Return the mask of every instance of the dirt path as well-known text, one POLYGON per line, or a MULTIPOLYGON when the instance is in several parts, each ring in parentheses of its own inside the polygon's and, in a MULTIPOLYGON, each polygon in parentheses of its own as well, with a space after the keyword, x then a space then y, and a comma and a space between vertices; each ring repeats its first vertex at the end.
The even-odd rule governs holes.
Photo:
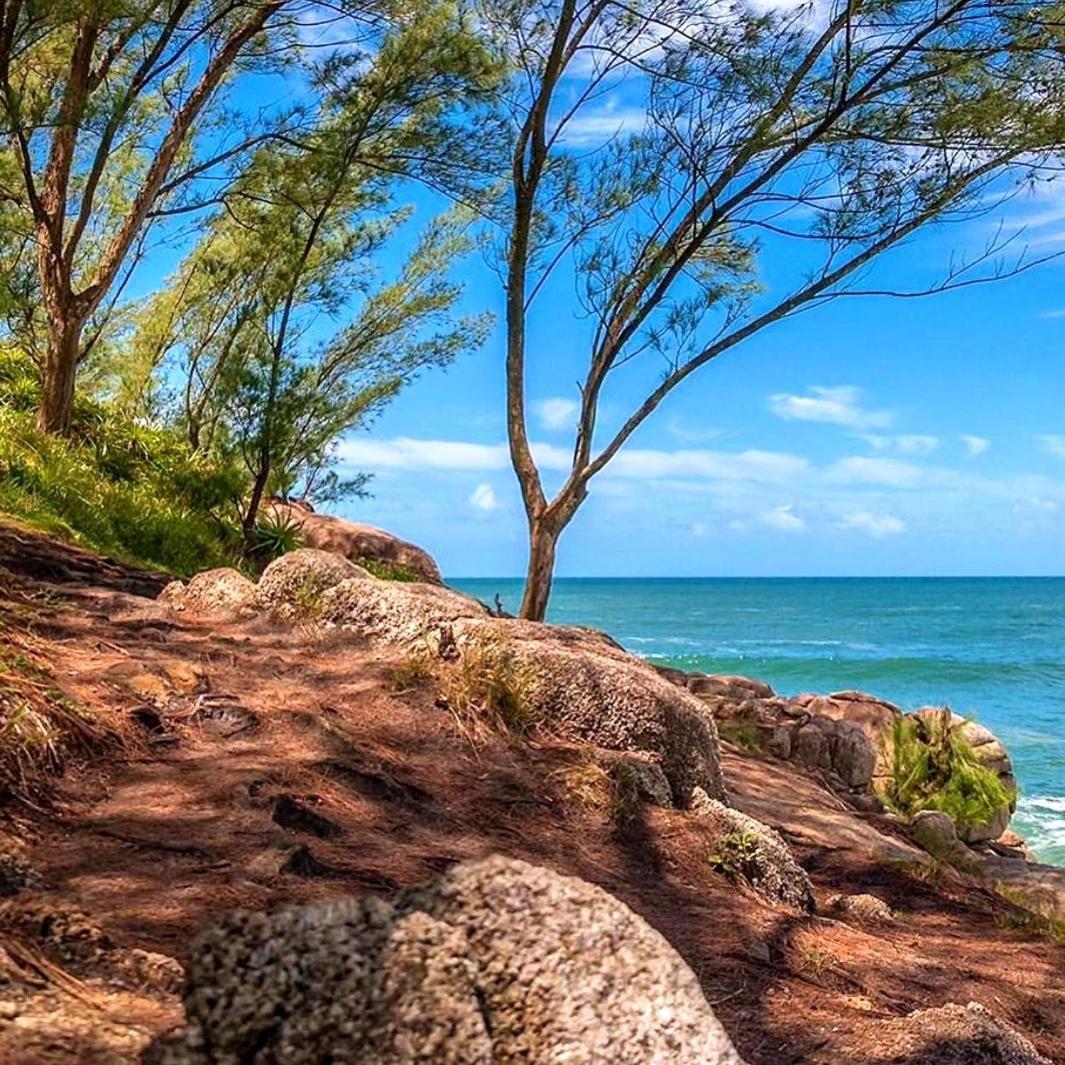
POLYGON ((712 871, 699 827, 684 813, 647 808, 637 820, 618 827, 608 810, 575 800, 565 782, 588 759, 585 749, 555 741, 516 746, 499 741, 474 752, 427 688, 398 689, 395 658, 385 651, 258 621, 224 626, 175 617, 136 595, 157 590, 160 578, 111 565, 94 569, 93 556, 0 528, 0 617, 32 636, 60 688, 92 714, 122 726, 128 741, 110 756, 68 767, 48 808, 9 805, 0 811, 7 836, 25 841, 23 856, 37 880, 3 904, 0 985, 0 1062, 131 1062, 150 1035, 178 1021, 178 973, 165 957, 181 959, 191 936, 216 912, 236 906, 259 908, 371 890, 386 894, 428 878, 455 861, 499 850, 601 883, 660 929, 698 972, 710 1001, 750 1065, 838 1065, 844 1047, 850 1061, 880 1062, 881 1027, 916 1008, 976 1000, 1021 1030, 1052 1060, 1065 1062, 1065 952, 1008 925, 1011 914, 985 890, 920 866, 918 854, 793 769, 728 752, 725 771, 737 805, 782 830, 812 877, 821 908, 833 894, 872 891, 897 911, 894 924, 873 929, 773 908, 712 871), (67 916, 72 909, 87 915, 86 930, 67 916), (20 950, 40 962, 34 975, 20 950))

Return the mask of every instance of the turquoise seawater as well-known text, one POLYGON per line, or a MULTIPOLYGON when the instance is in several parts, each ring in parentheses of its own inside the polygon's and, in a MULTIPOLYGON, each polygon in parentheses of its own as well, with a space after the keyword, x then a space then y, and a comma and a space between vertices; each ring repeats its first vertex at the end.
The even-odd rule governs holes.
MULTIPOLYGON (((1044 861, 1065 866, 1065 578, 884 579, 707 579, 561 579, 556 582, 549 615, 552 621, 605 629, 635 654, 688 670, 744 674, 768 681, 782 695, 861 688, 910 709, 929 704, 946 705, 987 725, 1009 747, 1022 792, 1013 825, 1044 861)), ((522 582, 510 579, 454 580, 454 585, 489 603, 498 592, 506 609, 516 610, 522 582)))

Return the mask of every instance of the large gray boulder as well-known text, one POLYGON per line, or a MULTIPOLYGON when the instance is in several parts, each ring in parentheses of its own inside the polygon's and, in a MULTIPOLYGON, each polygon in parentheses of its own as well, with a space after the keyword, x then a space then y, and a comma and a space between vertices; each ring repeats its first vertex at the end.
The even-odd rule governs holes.
POLYGON ((197 573, 188 583, 177 581, 169 583, 159 594, 158 601, 176 611, 209 616, 234 617, 246 617, 256 612, 260 604, 256 584, 234 568, 218 568, 197 573))
POLYGON ((264 914, 234 914, 203 934, 193 948, 186 996, 187 1030, 153 1045, 143 1059, 157 1065, 318 1065, 323 1061, 369 1065, 558 1065, 743 1065, 707 1003, 691 970, 659 934, 602 888, 515 860, 494 857, 459 865, 427 887, 402 895, 395 906, 371 899, 264 914))
POLYGON ((270 563, 263 572, 258 583, 259 598, 263 605, 277 615, 283 617, 315 616, 319 613, 322 596, 328 590, 346 580, 370 580, 370 574, 340 555, 312 548, 300 548, 281 556, 270 563))
POLYGON ((675 805, 688 807, 695 787, 702 788, 711 798, 724 799, 726 794, 719 762, 718 734, 712 713, 696 696, 664 679, 654 668, 617 646, 612 640, 592 630, 508 619, 459 619, 451 629, 461 655, 472 655, 483 667, 491 669, 493 659, 503 664, 520 682, 524 713, 544 731, 609 750, 640 752, 654 756, 669 782, 675 805))

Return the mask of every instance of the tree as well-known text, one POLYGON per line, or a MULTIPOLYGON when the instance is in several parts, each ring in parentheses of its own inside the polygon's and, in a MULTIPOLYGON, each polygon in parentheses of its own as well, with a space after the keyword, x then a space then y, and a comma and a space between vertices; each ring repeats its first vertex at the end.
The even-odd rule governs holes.
MULTIPOLYGON (((865 268, 924 226, 986 211, 1012 173, 1027 181, 1045 174, 1065 136, 1060 20, 1038 3, 979 0, 855 0, 759 13, 745 6, 680 0, 515 0, 486 7, 484 17, 499 40, 510 42, 516 73, 507 95, 512 128, 509 191, 501 265, 506 293, 508 445, 528 516, 530 551, 521 616, 542 619, 547 607, 558 539, 588 494, 589 483, 675 388, 717 357, 777 322, 840 297, 862 294, 865 268), (563 265, 573 272, 590 324, 571 468, 557 494, 548 499, 528 436, 525 393, 530 309, 563 265), (604 388, 623 366, 628 377, 651 370, 643 401, 601 442, 595 435, 604 388), (642 129, 586 144, 581 119, 610 123, 596 108, 611 93, 641 115, 642 129), (758 269, 768 263, 790 277, 763 295, 757 284, 758 269)), ((955 264, 928 292, 1021 270, 1028 260, 1002 261, 1003 240, 971 261, 955 264)))
POLYGON ((285 0, 0 0, 0 108, 13 167, 0 166, 1 196, 21 207, 34 248, 44 339, 40 360, 43 396, 37 423, 43 431, 63 433, 68 429, 77 367, 86 354, 85 325, 122 291, 153 219, 166 213, 194 209, 196 204, 182 199, 195 182, 222 176, 225 167, 265 140, 286 131, 291 116, 258 114, 257 129, 248 132, 232 113, 201 139, 222 85, 238 71, 282 62, 295 50, 267 46, 295 43, 295 11, 316 5, 285 0), (272 26, 279 40, 267 42, 263 36, 272 26), (294 18, 280 22, 287 8, 294 18))
POLYGON ((346 430, 366 423, 400 388, 427 367, 447 364, 457 353, 482 341, 485 316, 457 318, 451 313, 462 289, 447 278, 454 260, 470 249, 469 220, 459 210, 428 226, 395 280, 380 285, 371 261, 410 214, 392 203, 397 181, 428 166, 438 177, 461 162, 478 140, 459 128, 460 119, 497 80, 497 65, 448 4, 425 6, 381 41, 372 58, 352 53, 326 64, 315 86, 323 103, 313 128, 303 131, 298 145, 275 143, 263 146, 223 197, 223 208, 167 287, 151 299, 140 315, 127 366, 125 396, 143 397, 149 380, 179 381, 175 414, 192 447, 234 454, 247 470, 251 488, 241 507, 246 551, 254 549, 260 505, 272 493, 286 494, 298 484, 335 493, 341 484, 324 474, 336 439, 346 430))

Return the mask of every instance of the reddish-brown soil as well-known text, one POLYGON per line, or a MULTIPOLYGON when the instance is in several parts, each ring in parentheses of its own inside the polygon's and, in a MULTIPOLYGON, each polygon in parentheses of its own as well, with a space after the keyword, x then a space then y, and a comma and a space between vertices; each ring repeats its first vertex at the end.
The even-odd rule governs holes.
POLYGON ((597 882, 630 905, 668 938, 696 971, 715 1010, 750 1065, 878 1063, 879 1026, 916 1008, 976 1000, 1027 1035, 1051 1061, 1065 1061, 1065 951, 1011 926, 1009 910, 983 887, 912 862, 916 855, 878 819, 849 811, 819 783, 788 768, 728 749, 725 770, 737 806, 780 828, 811 875, 820 907, 836 893, 872 892, 897 911, 893 925, 871 929, 773 907, 711 869, 708 842, 693 817, 649 807, 620 824, 612 809, 573 797, 588 750, 548 738, 517 744, 495 739, 475 751, 425 684, 402 686, 401 659, 383 650, 259 620, 228 625, 170 615, 145 599, 161 581, 26 532, 0 526, 0 621, 27 638, 65 693, 127 738, 108 753, 69 762, 46 803, 9 802, 0 812, 0 830, 23 841, 40 883, 13 896, 0 916, 0 1062, 130 1062, 149 1035, 180 1020, 178 996, 157 981, 126 979, 63 959, 37 925, 18 916, 75 906, 117 944, 181 958, 196 930, 222 909, 316 900, 367 891, 387 893, 427 879, 458 860, 497 850, 597 882))

